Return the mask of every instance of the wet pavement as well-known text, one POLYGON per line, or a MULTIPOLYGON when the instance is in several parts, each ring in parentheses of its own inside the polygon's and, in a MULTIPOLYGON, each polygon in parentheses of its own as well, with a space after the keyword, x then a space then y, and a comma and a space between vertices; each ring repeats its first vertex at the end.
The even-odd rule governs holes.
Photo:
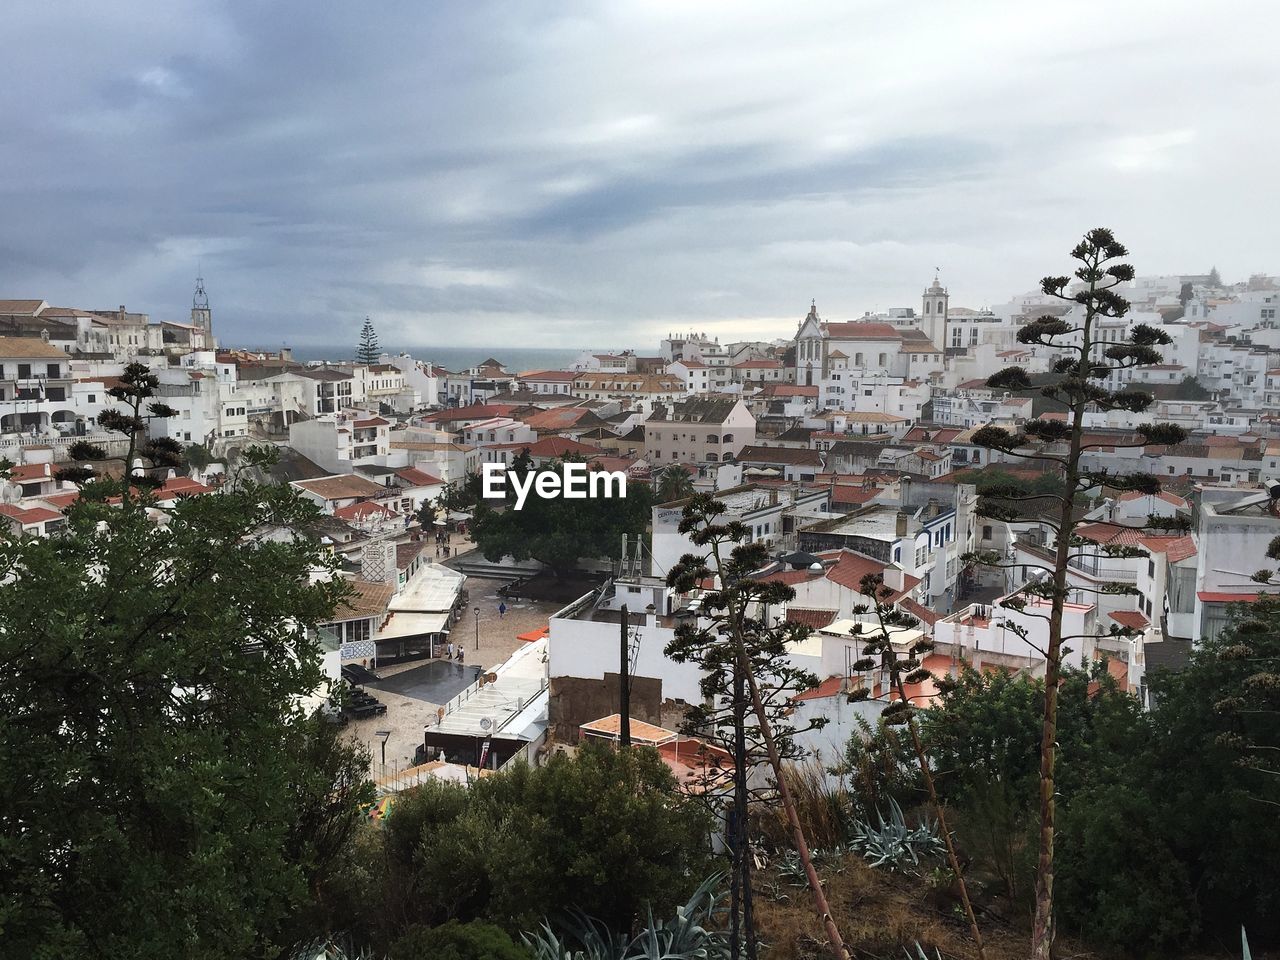
POLYGON ((435 704, 444 704, 473 683, 481 671, 481 666, 442 660, 432 660, 372 683, 366 684, 366 688, 372 691, 383 691, 435 704))

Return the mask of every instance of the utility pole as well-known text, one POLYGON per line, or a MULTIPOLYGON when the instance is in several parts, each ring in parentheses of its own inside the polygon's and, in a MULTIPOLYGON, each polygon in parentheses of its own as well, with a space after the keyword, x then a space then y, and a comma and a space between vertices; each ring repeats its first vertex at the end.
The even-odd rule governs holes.
POLYGON ((620 719, 620 746, 624 749, 631 748, 631 739, 629 705, 630 680, 629 673, 629 619, 627 607, 624 603, 621 608, 619 689, 620 719))

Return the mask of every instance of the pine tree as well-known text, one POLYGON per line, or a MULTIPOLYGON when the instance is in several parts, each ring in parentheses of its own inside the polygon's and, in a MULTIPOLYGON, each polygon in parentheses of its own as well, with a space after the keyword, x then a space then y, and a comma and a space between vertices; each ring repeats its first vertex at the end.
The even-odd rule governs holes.
MULTIPOLYGON (((979 960, 985 960, 984 944, 953 837, 948 825, 946 811, 939 797, 932 768, 915 716, 918 708, 907 694, 906 685, 920 683, 933 676, 923 665, 924 657, 934 649, 933 642, 922 637, 905 650, 899 650, 894 643, 894 634, 919 628, 919 620, 893 606, 894 591, 884 583, 882 574, 868 574, 860 580, 860 593, 872 599, 872 604, 855 607, 853 612, 858 616, 871 615, 871 622, 859 622, 854 632, 864 643, 861 659, 852 665, 852 670, 860 672, 881 669, 887 680, 882 698, 887 702, 882 715, 884 724, 905 726, 946 849, 949 866, 959 887, 962 907, 974 941, 979 960)), ((850 702, 871 699, 871 689, 864 686, 848 695, 850 702)))
MULTIPOLYGON (((1112 391, 1103 384, 1113 373, 1162 361, 1158 347, 1172 342, 1168 334, 1145 323, 1132 326, 1125 341, 1105 341, 1096 324, 1125 317, 1131 305, 1113 288, 1132 280, 1135 272, 1130 264, 1115 262, 1129 254, 1106 227, 1090 230, 1070 254, 1080 264, 1073 273, 1080 286, 1068 293, 1072 277, 1044 277, 1040 287, 1047 296, 1073 305, 1073 311, 1062 317, 1043 316, 1018 330, 1018 342, 1061 351, 1051 370, 1061 380, 1039 389, 1042 395, 1066 407, 1066 420, 1031 419, 1017 433, 991 425, 976 431, 973 441, 1006 457, 1036 461, 1064 472, 1062 493, 1028 493, 1017 484, 989 489, 979 499, 978 514, 1011 523, 1035 519, 1055 531, 1054 560, 1043 569, 1046 576, 1001 601, 1003 607, 1022 611, 1033 598, 1050 602, 1048 622, 1048 641, 1045 650, 1045 690, 1040 763, 1039 807, 1040 829, 1031 960, 1050 960, 1054 931, 1055 768, 1057 748, 1057 706, 1065 641, 1086 638, 1062 635, 1064 606, 1070 592, 1137 595, 1137 587, 1116 583, 1095 589, 1068 580, 1068 566, 1087 542, 1075 535, 1077 498, 1105 488, 1154 494, 1162 489, 1158 478, 1149 474, 1119 474, 1083 467, 1081 454, 1101 446, 1139 448, 1152 444, 1175 445, 1186 439, 1186 432, 1173 424, 1143 424, 1136 428, 1137 439, 1130 443, 1093 443, 1083 433, 1086 410, 1144 412, 1153 404, 1152 394, 1125 386, 1112 391), (1034 509, 1047 503, 1051 520, 1034 509)), ((1014 367, 989 377, 988 387, 1024 392, 1033 389, 1027 370, 1014 367)), ((1148 557, 1142 547, 1109 545, 1093 548, 1109 557, 1148 557)), ((997 553, 986 551, 965 556, 966 561, 991 566, 1008 566, 997 553)), ((1135 529, 1186 527, 1186 520, 1153 518, 1135 529)), ((1027 640, 1027 629, 1009 623, 1006 628, 1027 640)))
POLYGON ((366 317, 360 336, 360 340, 356 356, 357 363, 370 364, 376 363, 381 353, 377 336, 373 325, 370 319, 366 317))
MULTIPOLYGON (((733 868, 730 877, 730 936, 732 955, 754 958, 758 950, 752 916, 751 854, 747 827, 750 802, 756 798, 749 786, 749 769, 763 761, 772 769, 774 798, 781 803, 833 955, 837 960, 850 958, 817 875, 782 763, 800 756, 790 718, 795 695, 817 684, 817 676, 788 665, 788 647, 806 634, 808 629, 791 623, 771 624, 768 610, 794 598, 794 591, 787 585, 751 577, 769 562, 764 544, 747 542, 748 530, 741 522, 717 523, 726 506, 710 494, 695 494, 684 507, 679 528, 704 554, 685 554, 668 573, 667 584, 683 594, 700 588, 710 579, 719 585, 703 595, 699 619, 679 626, 665 653, 675 661, 696 663, 703 669, 702 691, 707 701, 690 709, 686 727, 701 736, 727 743, 734 754, 734 806, 729 842, 733 868)), ((811 730, 824 721, 814 721, 811 730)))

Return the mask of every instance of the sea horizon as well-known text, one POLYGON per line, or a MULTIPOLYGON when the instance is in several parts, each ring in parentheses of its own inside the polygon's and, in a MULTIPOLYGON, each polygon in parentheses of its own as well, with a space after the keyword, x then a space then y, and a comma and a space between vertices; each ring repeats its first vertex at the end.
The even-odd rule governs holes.
MULTIPOLYGON (((497 359, 511 372, 566 368, 574 362, 587 348, 506 347, 502 346, 481 347, 406 346, 384 345, 379 348, 381 353, 395 355, 405 353, 421 361, 428 361, 454 372, 467 369, 489 358, 497 359)), ((353 362, 356 350, 355 345, 301 345, 290 347, 294 359, 303 362, 353 362)), ((271 347, 226 344, 226 348, 277 353, 282 348, 278 345, 271 347)), ((606 348, 600 348, 600 352, 606 352, 606 348)))

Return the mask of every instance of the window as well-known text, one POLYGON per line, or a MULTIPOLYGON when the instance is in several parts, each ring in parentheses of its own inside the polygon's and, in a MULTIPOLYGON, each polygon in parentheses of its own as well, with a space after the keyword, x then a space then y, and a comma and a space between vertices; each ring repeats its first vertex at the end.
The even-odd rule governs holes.
POLYGON ((60 365, 56 363, 49 363, 47 366, 47 371, 48 377, 55 379, 60 377, 60 365))
POLYGON ((992 527, 989 525, 984 525, 982 528, 982 537, 984 540, 988 540, 992 539, 992 527))
POLYGON ((31 377, 31 364, 27 363, 26 364, 20 363, 18 366, 18 373, 17 375, 19 379, 27 379, 31 377))
POLYGON ((96 394, 90 393, 87 397, 87 402, 91 404, 96 403, 96 394))

